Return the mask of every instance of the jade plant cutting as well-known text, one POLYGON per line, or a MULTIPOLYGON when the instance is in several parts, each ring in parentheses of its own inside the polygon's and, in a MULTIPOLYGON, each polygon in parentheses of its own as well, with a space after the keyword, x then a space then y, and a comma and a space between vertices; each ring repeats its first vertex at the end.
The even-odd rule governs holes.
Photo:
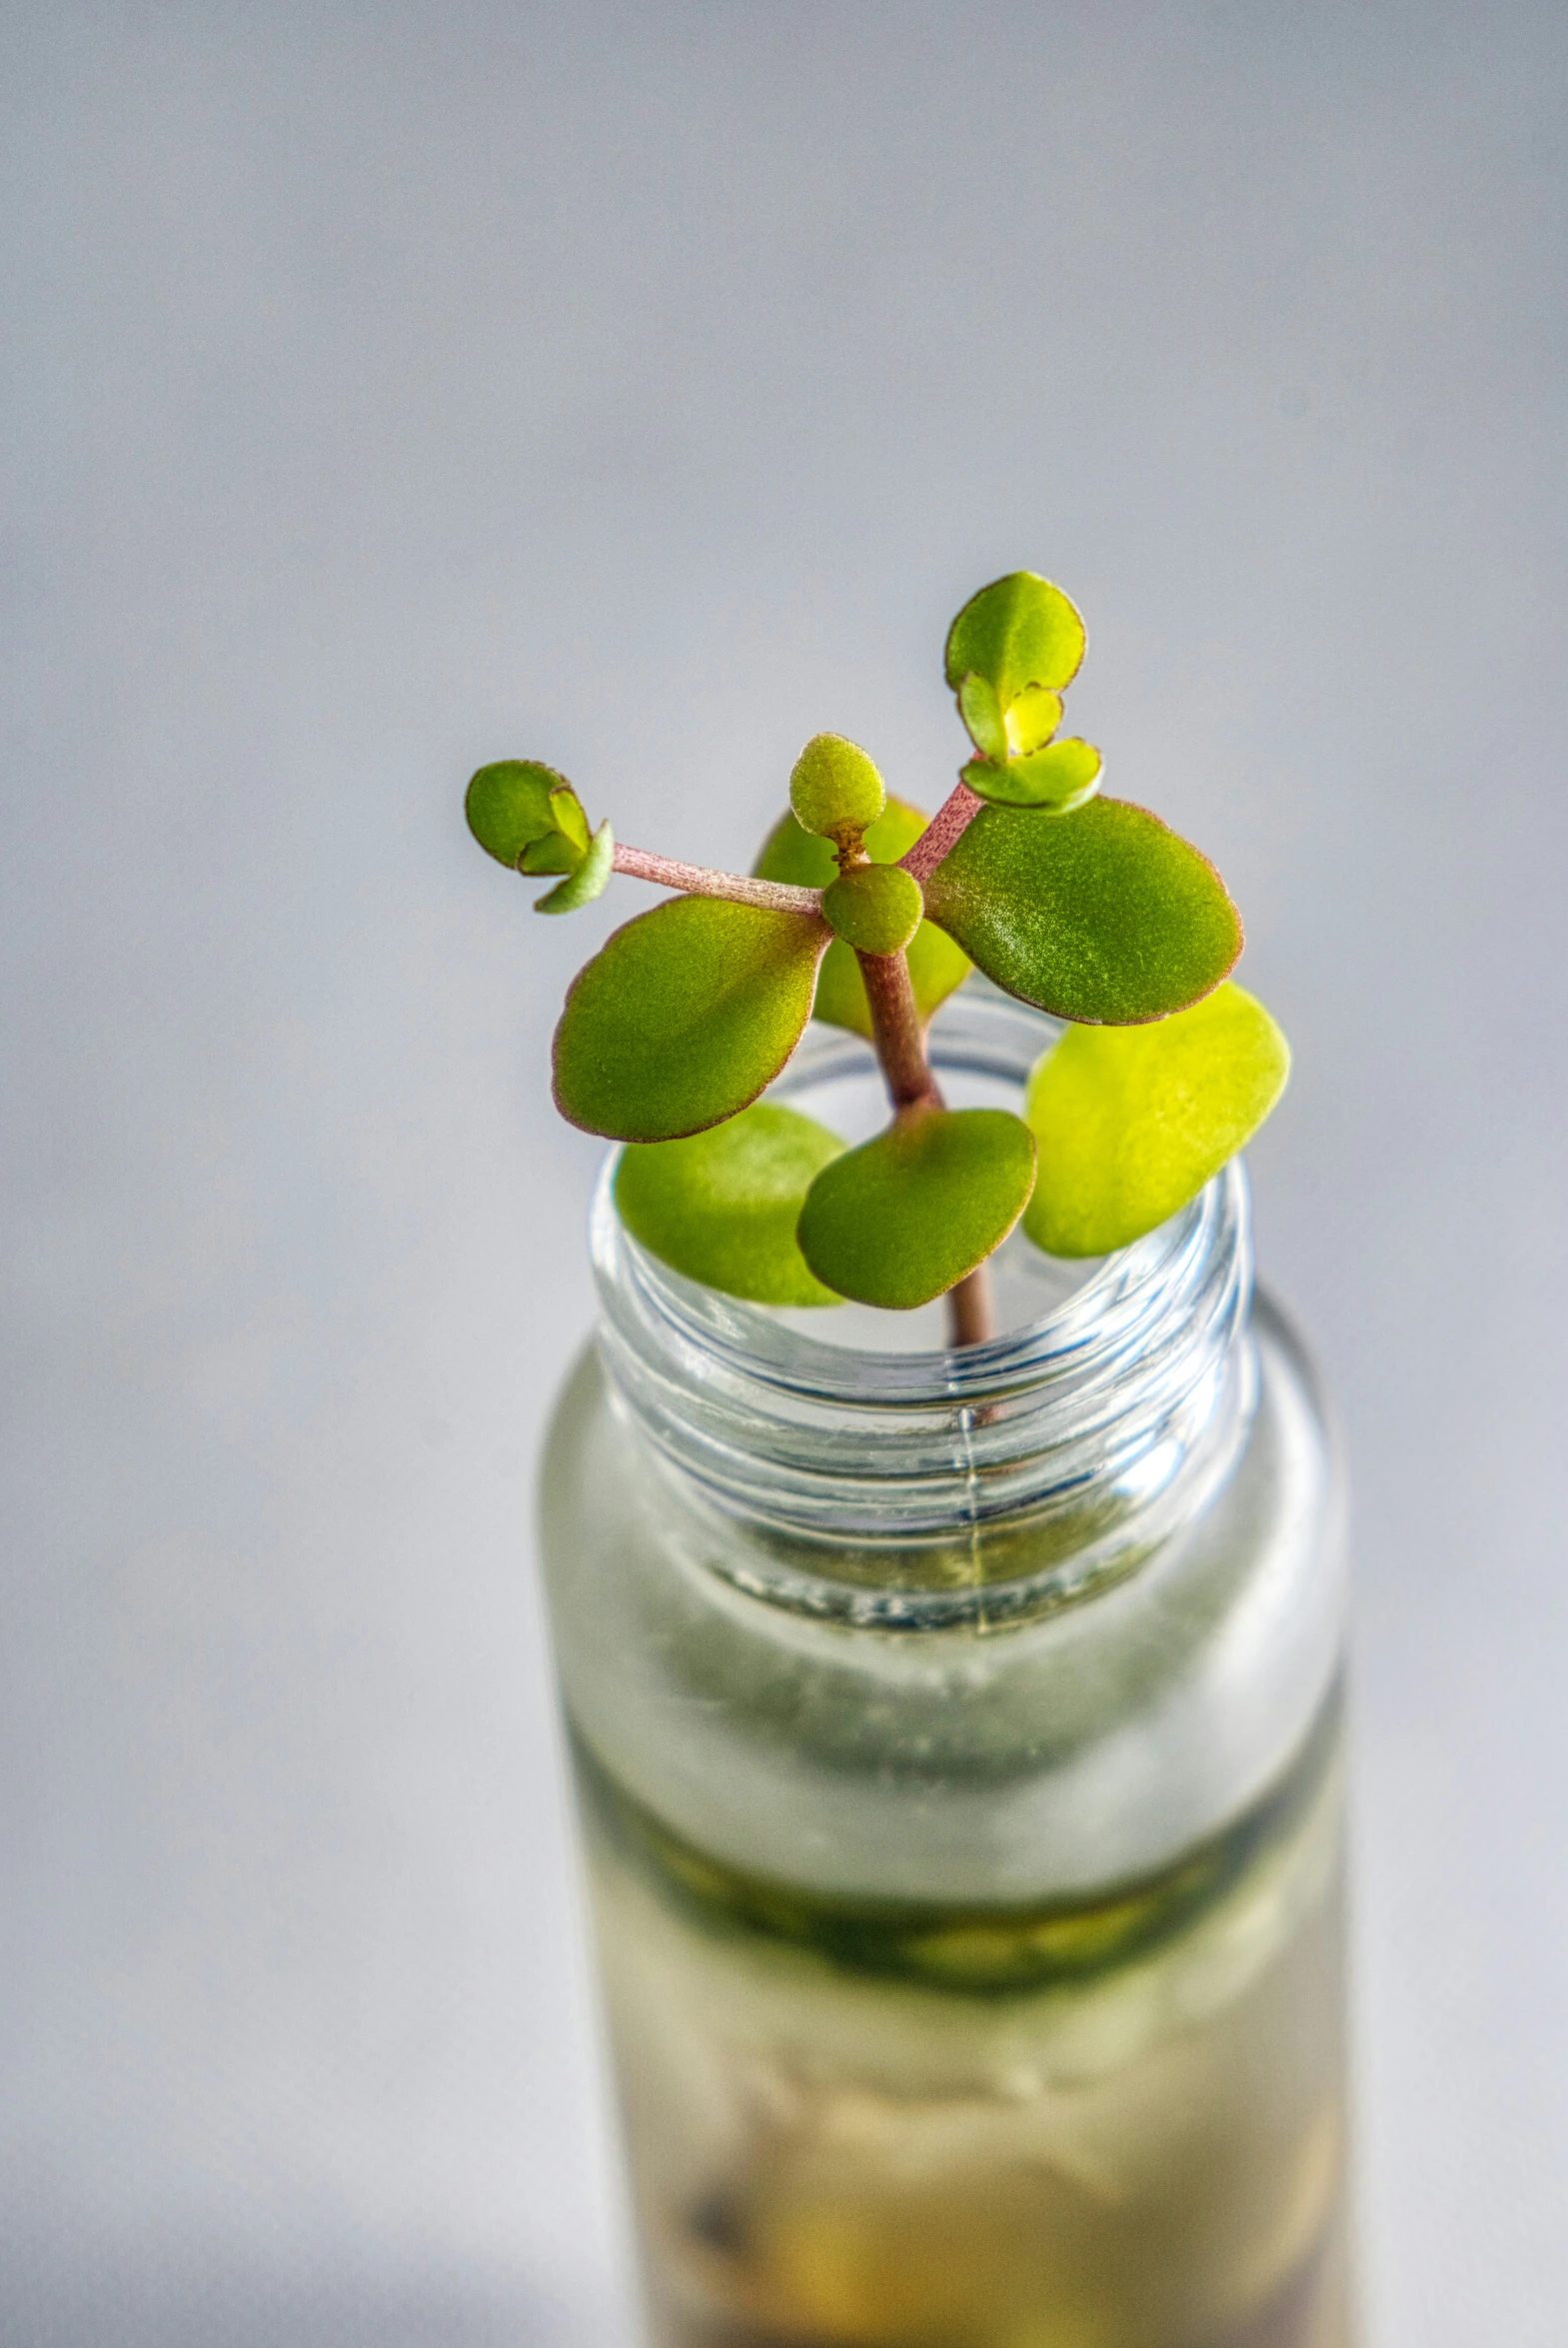
POLYGON ((468 824, 489 854, 521 874, 555 878, 535 910, 565 914, 597 899, 617 872, 680 892, 617 930, 573 982, 554 1041, 555 1101, 573 1125, 625 1144, 614 1185, 619 1214, 639 1240, 681 1273, 761 1304, 914 1307, 946 1294, 954 1344, 992 1334, 985 1261, 1017 1224, 1046 1252, 1094 1256, 1126 1244, 1177 1211, 1244 1144, 1276 1103, 1289 1069, 1286 1041, 1262 1005, 1228 979, 1243 944, 1238 912, 1211 863, 1143 807, 1100 794, 1100 752, 1062 729, 1064 693, 1082 664, 1086 632, 1071 599, 1039 575, 1019 571, 982 588, 960 611, 947 636, 944 671, 969 743, 957 783, 932 820, 887 790, 868 753, 831 732, 807 741, 789 777, 789 804, 748 876, 691 865, 618 843, 608 820, 592 831, 574 786, 538 761, 505 761, 481 768, 467 790, 468 824), (946 1108, 926 1051, 929 1020, 972 970, 1065 1024, 1030 1076, 1022 1111, 946 1108), (890 1097, 886 1129, 852 1150, 815 1120, 761 1097, 786 1065, 812 1015, 869 1040, 890 1097))

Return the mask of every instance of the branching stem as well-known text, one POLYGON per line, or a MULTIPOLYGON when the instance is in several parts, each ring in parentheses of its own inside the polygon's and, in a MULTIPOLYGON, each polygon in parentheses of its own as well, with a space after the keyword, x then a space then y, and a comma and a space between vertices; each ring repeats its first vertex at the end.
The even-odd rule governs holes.
POLYGON ((921 835, 899 861, 903 869, 923 886, 985 804, 968 786, 960 781, 921 835))
MULTIPOLYGON (((856 953, 872 1019, 873 1041, 897 1118, 902 1119, 941 1109, 945 1104, 926 1055, 924 1034, 904 952, 886 956, 856 953)), ((947 1293, 950 1344, 956 1347, 987 1341, 996 1331, 988 1267, 982 1262, 947 1293)))
MULTIPOLYGON (((874 1043, 896 1115, 901 1118, 943 1108, 942 1096, 927 1059, 923 1030, 903 951, 887 957, 857 953, 872 1018, 874 1043)), ((822 892, 689 864, 618 843, 614 853, 614 871, 667 888, 819 919, 822 892)), ((984 803, 961 782, 901 863, 922 885, 984 803)), ((982 1263, 948 1292, 949 1342, 955 1346, 983 1342, 996 1332, 987 1265, 982 1263)))
POLYGON ((775 911, 819 917, 821 892, 690 864, 618 843, 614 851, 614 871, 681 892, 723 899, 775 911))

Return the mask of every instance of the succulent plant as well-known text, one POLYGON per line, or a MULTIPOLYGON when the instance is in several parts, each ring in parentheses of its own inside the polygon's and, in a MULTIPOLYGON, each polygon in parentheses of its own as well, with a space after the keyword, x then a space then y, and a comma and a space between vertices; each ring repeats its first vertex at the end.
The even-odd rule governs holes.
POLYGON ((617 930, 574 981, 554 1041, 555 1102, 573 1124, 624 1143, 615 1198, 632 1233, 679 1271, 752 1301, 913 1307, 947 1293, 954 1343, 990 1334, 984 1262, 1021 1218, 1027 1238, 1055 1255, 1093 1256, 1128 1243, 1189 1200, 1261 1125, 1287 1081, 1288 1046, 1263 1006, 1228 979, 1243 944, 1240 918, 1212 864, 1144 808, 1101 795, 1099 750, 1058 730, 1086 636, 1071 599, 1039 575, 1019 571, 982 588, 959 612, 946 638, 945 673, 971 746, 955 787, 932 820, 887 790, 867 752, 835 733, 814 735, 793 766, 788 802, 749 876, 689 865, 618 844, 607 821, 592 831, 575 788, 550 766, 509 760, 480 769, 468 786, 467 817, 478 842, 507 867, 555 881, 535 910, 563 914, 593 901, 617 872, 680 892, 617 930), (1022 1112, 946 1108, 925 1052, 928 1021, 971 969, 1067 1025, 1031 1075, 1022 1112), (763 1100, 814 1016, 871 1040, 890 1095, 887 1127, 854 1150, 798 1111, 763 1100))

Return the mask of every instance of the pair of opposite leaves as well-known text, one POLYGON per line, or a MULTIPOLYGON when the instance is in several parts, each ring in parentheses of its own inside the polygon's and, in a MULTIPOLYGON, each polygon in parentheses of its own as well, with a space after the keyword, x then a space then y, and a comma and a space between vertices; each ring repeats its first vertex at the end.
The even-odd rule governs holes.
MULTIPOLYGON (((815 1123, 775 1105, 747 1106, 786 1061, 813 1007, 818 1018, 869 1035, 869 1011, 855 956, 811 919, 698 898, 675 900, 619 931, 574 987, 556 1042, 557 1099, 572 1121, 631 1143, 617 1175, 617 1206, 636 1236, 689 1277, 763 1303, 828 1303, 846 1295, 891 1308, 925 1303, 986 1258, 1024 1212, 1027 1235, 1054 1254, 1097 1254, 1124 1243, 1177 1210, 1245 1141, 1277 1099, 1288 1063, 1282 1038, 1260 1005, 1220 980, 1240 949, 1240 921, 1208 862, 1143 810, 1099 800, 1060 823, 987 809, 925 884, 926 915, 907 952, 919 1013, 926 1019, 976 962, 1007 992, 1077 1024, 1034 1073, 1024 1123, 1000 1111, 916 1112, 853 1153, 815 1123)), ((786 815, 769 838, 757 870, 771 880, 823 888, 836 872, 832 849, 786 815)), ((894 864, 925 828, 918 810, 892 800, 863 836, 873 862, 894 864)))

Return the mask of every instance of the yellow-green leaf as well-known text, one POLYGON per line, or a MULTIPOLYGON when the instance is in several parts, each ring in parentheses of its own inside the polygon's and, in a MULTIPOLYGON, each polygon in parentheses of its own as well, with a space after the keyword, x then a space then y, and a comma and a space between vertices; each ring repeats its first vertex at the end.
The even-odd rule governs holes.
POLYGON ((608 818, 593 836, 585 852, 565 879, 535 902, 534 911, 557 916, 577 910, 598 898, 604 891, 612 875, 615 846, 612 828, 608 818))
MULTIPOLYGON (((829 842, 806 833, 789 813, 771 832, 753 870, 760 877, 823 890, 835 880, 838 869, 829 842)), ((927 1019, 967 976, 971 963, 959 947, 929 922, 921 922, 905 953, 920 1018, 927 1019)), ((813 1016, 868 1038, 873 1030, 859 968, 851 948, 835 939, 822 962, 813 1016)), ((861 845, 875 864, 896 864, 925 829, 929 819, 909 803, 890 797, 881 815, 865 831, 861 845)))
POLYGON ((1068 596, 1037 574, 1019 571, 989 584, 967 602, 952 623, 944 652, 947 686, 956 693, 965 677, 972 673, 992 684, 1004 713, 1030 685, 1058 693, 1068 685, 1082 662, 1086 640, 1082 620, 1068 596))
POLYGON ((923 886, 927 912, 1003 990, 1069 1021, 1124 1026, 1159 1019, 1205 996, 1231 969, 1243 945, 1240 919, 1216 871, 1200 853, 1144 809, 1098 796, 1075 812, 1053 821, 1034 813, 991 806, 977 816, 923 886))
POLYGON ((658 1142, 696 1133, 730 1118, 757 1098, 787 1061, 809 1016, 817 966, 829 934, 817 919, 693 895, 661 905, 617 931, 575 980, 557 1029, 554 1050, 555 1095, 564 1117, 585 1130, 623 1141, 658 1142))
POLYGON ((962 780, 979 796, 997 805, 1066 814, 1085 804, 1097 791, 1102 762, 1098 749, 1075 736, 1012 758, 999 767, 979 758, 962 768, 962 780))
POLYGON ((1038 1180, 1023 1221, 1026 1232, 1043 1250, 1062 1256, 1097 1255, 1127 1244, 1177 1211, 1241 1149, 1269 1114, 1288 1079, 1289 1051, 1284 1036, 1258 1000, 1227 982, 1201 1002, 1158 1023, 1134 1028, 1071 1028, 1035 1068, 1028 1089, 1025 1114, 1039 1148, 1038 1180))
POLYGON ((975 747, 982 757, 998 762, 1005 759, 1009 749, 1007 723, 995 687, 988 678, 970 672, 959 681, 956 691, 959 713, 975 747))
POLYGON ((1062 719, 1063 703, 1061 694, 1036 686, 1028 686, 1007 709, 1004 722, 1007 749, 1014 756, 1025 756, 1048 745, 1062 719))
POLYGON ((798 1247, 794 1230, 812 1179, 845 1146, 812 1119, 780 1105, 760 1102, 718 1127, 684 1139, 626 1148, 615 1178, 615 1199, 623 1221, 642 1243, 678 1271, 738 1297, 770 1305, 832 1305, 842 1300, 813 1276, 798 1247))
POLYGON ((885 805, 885 789, 876 766, 861 748, 839 735, 824 733, 811 737, 802 750, 789 778, 792 811, 806 833, 834 838, 859 837, 876 819, 885 805))
POLYGON ((913 1308, 946 1291, 988 1256, 1012 1228, 1024 1206, 1034 1177, 1034 1142, 1024 1123, 1002 1110, 931 1111, 904 1118, 870 1142, 835 1159, 812 1182, 798 1223, 798 1240, 806 1262, 824 1284, 863 1303, 898 1309, 913 1308))
POLYGON ((922 918, 922 899, 918 883, 896 865, 871 863, 850 867, 823 892, 821 912, 836 938, 860 952, 878 956, 894 955, 909 945, 922 918))

